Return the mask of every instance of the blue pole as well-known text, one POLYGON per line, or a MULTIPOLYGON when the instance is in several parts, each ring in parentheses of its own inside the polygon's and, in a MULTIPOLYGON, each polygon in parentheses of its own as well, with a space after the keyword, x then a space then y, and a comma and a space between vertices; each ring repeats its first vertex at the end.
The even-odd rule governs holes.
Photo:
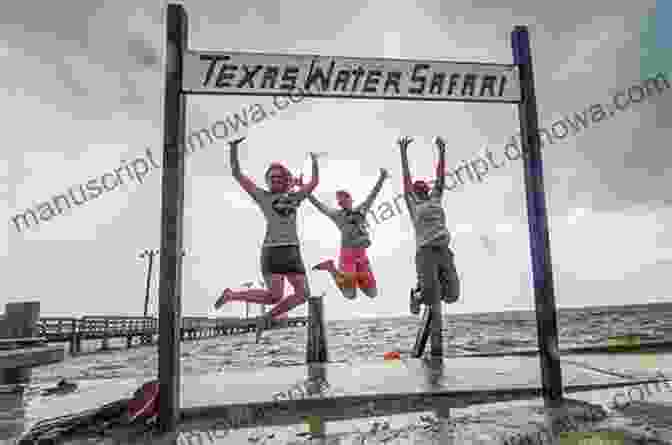
POLYGON ((516 26, 512 34, 512 44, 514 64, 518 66, 521 92, 521 101, 519 105, 519 116, 521 131, 521 142, 524 160, 525 183, 535 301, 543 396, 547 405, 555 406, 563 400, 563 391, 560 358, 558 352, 557 312, 555 304, 548 222, 543 181, 543 174, 537 110, 529 35, 527 26, 516 26))

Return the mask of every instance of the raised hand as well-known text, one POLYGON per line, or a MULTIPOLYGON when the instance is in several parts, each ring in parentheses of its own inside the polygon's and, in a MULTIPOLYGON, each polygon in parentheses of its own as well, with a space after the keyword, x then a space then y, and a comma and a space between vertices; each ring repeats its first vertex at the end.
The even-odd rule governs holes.
POLYGON ((239 138, 229 142, 229 145, 232 147, 236 147, 241 143, 244 141, 245 141, 246 137, 243 137, 239 138))
POLYGON ((380 176, 384 179, 390 177, 389 172, 388 170, 384 168, 380 168, 380 176))
POLYGON ((446 146, 445 142, 442 137, 437 136, 435 140, 435 143, 439 150, 446 150, 446 146))
POLYGON ((397 142, 397 143, 402 150, 407 150, 407 149, 411 142, 413 142, 413 139, 409 137, 401 137, 397 142))

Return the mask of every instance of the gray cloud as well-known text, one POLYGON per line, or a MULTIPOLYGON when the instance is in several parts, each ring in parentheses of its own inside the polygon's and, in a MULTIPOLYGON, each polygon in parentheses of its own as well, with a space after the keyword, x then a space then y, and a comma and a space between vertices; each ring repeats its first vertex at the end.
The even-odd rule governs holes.
POLYGON ((159 54, 159 50, 154 47, 151 42, 143 38, 135 38, 135 37, 128 40, 127 46, 129 55, 134 59, 139 66, 147 68, 153 68, 157 71, 159 71, 161 66, 160 63, 161 58, 159 54))
POLYGON ((106 119, 121 108, 134 117, 148 117, 154 114, 147 105, 159 99, 160 87, 153 87, 159 83, 161 53, 158 47, 161 40, 160 9, 158 4, 150 8, 129 7, 129 2, 113 3, 93 1, 82 4, 69 0, 62 2, 36 2, 28 0, 15 5, 2 16, 4 36, 11 47, 18 48, 29 57, 39 54, 39 69, 35 69, 35 59, 15 59, 11 77, 4 85, 31 83, 31 93, 42 97, 45 102, 57 104, 76 118, 90 119, 106 119), (62 88, 50 83, 44 68, 52 72, 53 80, 62 88), (36 76, 40 78, 39 82, 30 78, 36 76), (37 8, 41 14, 34 14, 37 8))

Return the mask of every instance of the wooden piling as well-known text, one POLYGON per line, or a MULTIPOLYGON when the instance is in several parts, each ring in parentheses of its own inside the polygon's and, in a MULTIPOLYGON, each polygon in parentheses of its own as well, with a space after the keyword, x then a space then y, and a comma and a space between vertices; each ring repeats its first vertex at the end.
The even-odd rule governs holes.
MULTIPOLYGON (((40 308, 40 302, 26 302, 24 303, 7 303, 5 313, 0 319, 0 338, 33 338, 39 335, 37 324, 39 320, 40 308)), ((29 383, 32 373, 30 368, 15 368, 13 369, 0 369, 0 384, 10 384, 29 383)))
POLYGON ((317 296, 312 296, 308 298, 308 323, 307 336, 306 359, 306 363, 322 363, 328 361, 326 330, 324 319, 323 295, 317 296))
POLYGON ((181 318, 183 214, 184 206, 184 183, 185 99, 182 93, 183 55, 188 49, 187 39, 188 35, 187 15, 183 5, 169 3, 167 7, 165 35, 166 53, 165 64, 163 134, 164 138, 162 187, 161 234, 159 300, 159 368, 158 373, 160 389, 158 424, 161 431, 167 432, 176 430, 180 412, 180 358, 181 318))
MULTIPOLYGON (((308 366, 308 380, 309 384, 307 389, 310 395, 320 394, 322 390, 322 383, 327 381, 326 367, 320 363, 315 363, 308 366)), ((308 427, 308 432, 311 434, 311 438, 326 438, 326 422, 322 417, 312 416, 304 419, 308 427)))
POLYGON ((81 353, 82 347, 82 333, 78 331, 74 332, 70 343, 70 353, 71 355, 75 355, 81 353))

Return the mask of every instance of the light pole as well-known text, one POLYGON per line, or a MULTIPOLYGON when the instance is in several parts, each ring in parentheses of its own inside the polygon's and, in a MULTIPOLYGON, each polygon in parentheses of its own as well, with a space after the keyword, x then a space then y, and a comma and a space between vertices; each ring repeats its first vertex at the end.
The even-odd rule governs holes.
MULTIPOLYGON (((246 301, 245 304, 245 309, 246 319, 249 318, 249 302, 246 301)), ((254 282, 246 282, 241 285, 241 286, 246 288, 249 289, 254 285, 254 282)))
MULTIPOLYGON (((148 317, 148 308, 150 297, 150 293, 151 279, 153 264, 154 256, 159 254, 159 249, 145 249, 139 254, 139 258, 149 258, 148 263, 146 283, 146 290, 144 304, 144 317, 148 317)), ((186 254, 185 250, 182 250, 182 256, 183 258, 186 254)))
POLYGON ((148 307, 150 295, 151 276, 154 256, 160 252, 155 249, 146 249, 139 254, 140 259, 147 258, 149 259, 148 263, 146 283, 146 290, 144 304, 144 317, 148 317, 148 307))

